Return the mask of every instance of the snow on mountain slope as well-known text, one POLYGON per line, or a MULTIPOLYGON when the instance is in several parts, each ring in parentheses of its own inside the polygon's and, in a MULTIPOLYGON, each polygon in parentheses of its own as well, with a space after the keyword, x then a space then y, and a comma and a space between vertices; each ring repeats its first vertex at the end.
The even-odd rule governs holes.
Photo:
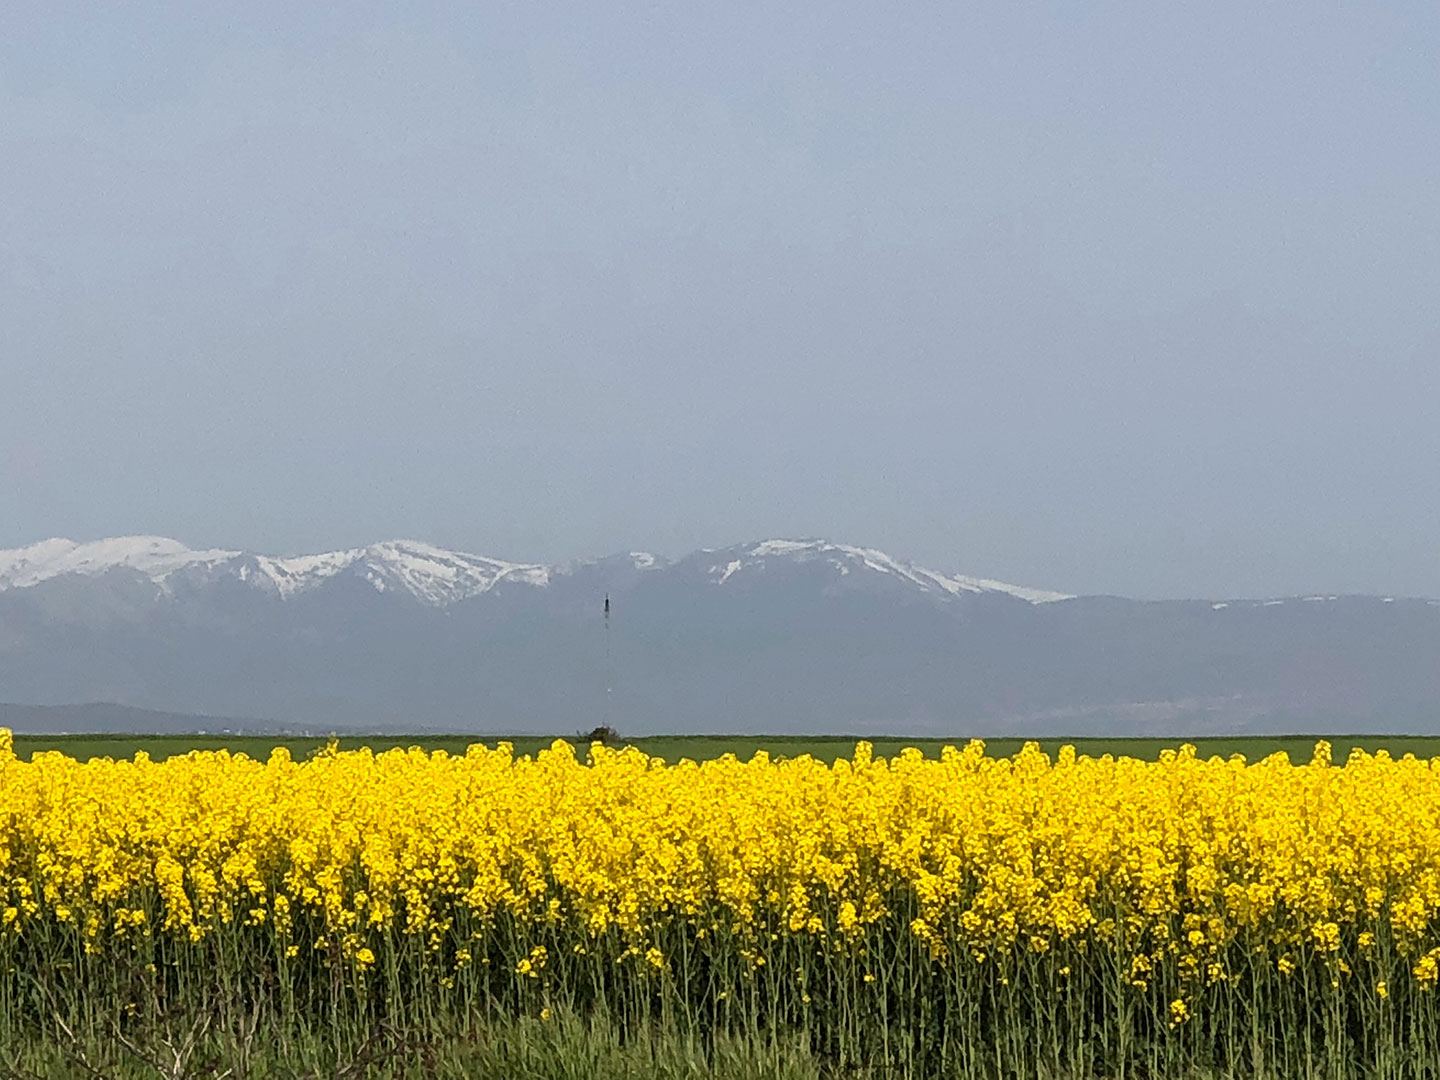
MULTIPOLYGON (((56 538, 23 548, 0 551, 0 591, 27 588, 61 576, 95 577, 113 571, 126 571, 149 579, 163 596, 183 585, 194 587, 229 578, 289 599, 345 574, 358 576, 378 592, 408 594, 427 606, 443 608, 485 593, 505 582, 544 587, 556 576, 608 561, 581 562, 564 567, 523 564, 445 549, 417 541, 399 540, 311 555, 280 557, 222 549, 192 550, 174 539, 140 535, 82 543, 56 538)), ((841 575, 871 573, 903 581, 923 592, 945 596, 1000 592, 1037 604, 1069 598, 1066 594, 959 575, 947 575, 894 558, 879 550, 822 541, 774 539, 702 554, 716 560, 708 575, 717 585, 776 562, 803 563, 824 560, 841 575)), ((675 563, 642 551, 615 557, 642 572, 662 572, 675 563)))
MULTIPOLYGON (((366 548, 355 548, 326 553, 283 558, 260 555, 255 557, 256 567, 262 577, 256 583, 269 583, 284 599, 319 585, 348 569, 365 556, 366 548)), ((242 580, 250 581, 249 566, 240 568, 239 575, 242 580)))
POLYGON ((416 541, 388 541, 365 548, 359 561, 366 580, 380 592, 399 587, 431 606, 445 606, 484 593, 505 580, 541 587, 549 583, 549 569, 540 565, 511 563, 496 559, 446 550, 416 541))
POLYGON ((1074 598, 1068 594, 1013 585, 998 581, 955 574, 948 575, 896 559, 882 551, 818 540, 774 539, 725 550, 723 559, 710 568, 712 579, 721 586, 749 569, 763 567, 768 559, 782 559, 799 562, 825 560, 842 575, 861 570, 887 575, 907 581, 925 592, 937 592, 951 596, 992 592, 1002 593, 1037 604, 1074 598))
POLYGON ((130 536, 80 543, 61 538, 54 538, 23 548, 0 551, 0 590, 28 587, 64 574, 97 575, 118 568, 130 569, 158 581, 183 567, 212 566, 238 557, 242 553, 225 550, 192 550, 174 539, 152 536, 130 536))
POLYGON ((257 588, 272 589, 284 600, 316 587, 348 570, 357 573, 378 592, 394 590, 408 593, 427 605, 442 607, 488 591, 504 580, 542 586, 548 582, 548 568, 450 551, 416 541, 389 541, 365 547, 297 557, 276 557, 225 550, 193 550, 170 538, 142 536, 114 538, 81 544, 58 538, 20 549, 0 550, 0 591, 30 587, 63 575, 97 576, 114 570, 127 570, 148 578, 164 593, 169 593, 178 577, 200 571, 209 579, 230 575, 257 588))

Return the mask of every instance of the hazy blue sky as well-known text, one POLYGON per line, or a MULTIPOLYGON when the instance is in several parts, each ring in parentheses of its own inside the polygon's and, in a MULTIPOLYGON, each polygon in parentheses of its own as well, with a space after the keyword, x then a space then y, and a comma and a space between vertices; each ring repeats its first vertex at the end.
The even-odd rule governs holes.
POLYGON ((202 544, 299 553, 406 535, 509 558, 555 560, 632 548, 670 552, 776 535, 816 535, 877 546, 937 567, 1061 589, 1157 596, 1363 591, 1440 595, 1440 9, 1433 1, 1362 3, 1050 4, 299 4, 6 4, 0 19, 0 545, 151 531, 202 544))

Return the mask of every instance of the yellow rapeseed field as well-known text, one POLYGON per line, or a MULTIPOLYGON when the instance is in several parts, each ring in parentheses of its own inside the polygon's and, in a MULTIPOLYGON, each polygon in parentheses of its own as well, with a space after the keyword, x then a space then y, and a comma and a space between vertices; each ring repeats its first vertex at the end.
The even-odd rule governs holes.
POLYGON ((1053 1039, 1091 1039, 1094 1058, 1128 1054, 1126 1037, 1215 1057, 1218 1040, 1276 1040, 1277 1024, 1299 1024, 1332 1054, 1367 1053, 1368 1030, 1430 1021, 1440 950, 1440 762, 1360 753, 1334 764, 1323 741, 1310 762, 1198 759, 1188 747, 1151 762, 1025 751, 997 761, 976 741, 928 760, 913 750, 883 761, 860 742, 851 761, 723 759, 669 765, 637 751, 593 747, 584 761, 563 741, 532 759, 477 745, 463 756, 418 752, 326 752, 299 763, 279 749, 264 761, 221 752, 82 763, 53 752, 21 762, 0 732, 0 922, 12 965, 36 962, 27 940, 95 965, 129 955, 173 968, 191 957, 262 966, 298 981, 339 970, 350 995, 453 994, 538 1015, 555 1004, 640 1008, 813 1027, 818 1042, 845 1057, 892 1036, 910 1059, 947 1045, 962 1057, 997 1039, 1006 1009, 1027 1020, 1012 1042, 1047 1024, 1053 1039))

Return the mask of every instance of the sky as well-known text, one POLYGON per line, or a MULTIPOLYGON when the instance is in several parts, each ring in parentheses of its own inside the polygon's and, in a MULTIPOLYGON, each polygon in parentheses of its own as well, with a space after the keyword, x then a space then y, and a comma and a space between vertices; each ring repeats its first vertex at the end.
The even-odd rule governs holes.
POLYGON ((191 543, 293 555, 405 536, 520 561, 556 561, 634 549, 671 554, 782 535, 866 544, 938 569, 1075 592, 1163 597, 1362 592, 1440 597, 1440 5, 1332 3, 622 4, 20 3, 0 13, 0 546, 150 532, 191 543))

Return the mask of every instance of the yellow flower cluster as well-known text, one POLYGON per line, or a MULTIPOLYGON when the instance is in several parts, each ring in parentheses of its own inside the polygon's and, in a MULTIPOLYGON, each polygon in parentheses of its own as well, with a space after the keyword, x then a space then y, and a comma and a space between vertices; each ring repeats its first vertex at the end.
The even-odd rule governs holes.
MULTIPOLYGON (((164 934, 199 942, 222 926, 243 925, 285 941, 326 939, 362 968, 385 938, 439 944, 457 925, 563 927, 576 954, 602 935, 627 942, 641 963, 663 971, 670 961, 652 932, 659 925, 742 940, 753 964, 780 933, 839 947, 896 922, 939 963, 1089 949, 1124 958, 1124 978, 1143 988, 1157 965, 1172 964, 1197 986, 1229 978, 1229 956, 1263 954, 1274 971, 1317 957, 1344 973, 1378 943, 1398 954, 1422 988, 1435 984, 1440 963, 1440 762, 1357 753, 1337 767, 1322 742, 1311 762, 1198 759, 1188 746, 1152 762, 1061 754, 1053 761, 1032 744, 1013 759, 989 759, 979 741, 929 760, 912 750, 882 761, 862 742, 850 761, 734 759, 666 764, 639 751, 594 747, 586 763, 563 741, 533 758, 476 745, 463 756, 416 750, 324 752, 302 763, 277 749, 266 762, 223 752, 83 763, 53 752, 22 762, 0 732, 0 934, 21 936, 38 923, 68 925, 88 943, 164 934)), ((548 963, 539 936, 516 952, 515 973, 532 978, 548 963)), ((1182 1000, 1170 1009, 1173 1024, 1189 1017, 1182 1000)))

